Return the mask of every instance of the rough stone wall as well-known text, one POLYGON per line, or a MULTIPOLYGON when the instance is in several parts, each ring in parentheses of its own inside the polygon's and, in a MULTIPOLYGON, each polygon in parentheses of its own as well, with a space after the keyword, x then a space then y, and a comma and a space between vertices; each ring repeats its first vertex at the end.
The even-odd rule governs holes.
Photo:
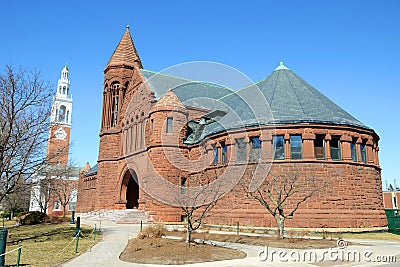
MULTIPOLYGON (((308 177, 312 176, 320 182, 326 181, 329 185, 322 189, 302 204, 292 218, 287 219, 286 227, 329 228, 338 228, 382 227, 386 225, 386 218, 384 214, 381 191, 380 172, 372 167, 359 166, 342 163, 299 163, 295 165, 291 163, 279 163, 272 165, 271 172, 279 177, 280 173, 285 173, 289 172, 298 174, 299 176, 308 177)), ((238 222, 242 225, 271 227, 275 225, 275 220, 259 202, 248 198, 240 183, 249 180, 252 174, 250 165, 241 181, 230 192, 220 199, 217 205, 212 211, 213 216, 206 219, 205 223, 214 224, 233 225, 238 222)), ((152 213, 158 221, 180 221, 180 211, 175 209, 175 215, 170 214, 173 209, 153 207, 152 213)), ((295 202, 288 206, 288 210, 292 207, 295 202)), ((297 201, 299 196, 294 196, 297 201)))
POLYGON ((97 187, 97 179, 96 175, 86 176, 81 175, 79 176, 78 189, 78 196, 76 210, 78 212, 83 213, 96 210, 95 209, 95 205, 97 197, 96 191, 97 187))

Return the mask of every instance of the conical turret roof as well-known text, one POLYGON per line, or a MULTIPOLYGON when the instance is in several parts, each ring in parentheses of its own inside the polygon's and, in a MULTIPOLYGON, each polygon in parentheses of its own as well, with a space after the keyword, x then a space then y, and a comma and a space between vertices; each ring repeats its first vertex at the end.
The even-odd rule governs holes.
MULTIPOLYGON (((325 96, 281 63, 266 79, 264 79, 256 84, 258 88, 262 93, 270 106, 272 112, 274 123, 282 124, 291 123, 317 123, 337 125, 344 125, 369 128, 362 123, 325 96)), ((251 93, 251 87, 242 90, 251 93)))
POLYGON ((133 42, 129 29, 128 25, 124 34, 113 54, 107 64, 106 68, 110 66, 121 66, 119 65, 134 66, 136 62, 139 66, 139 68, 142 68, 142 64, 136 49, 133 42))

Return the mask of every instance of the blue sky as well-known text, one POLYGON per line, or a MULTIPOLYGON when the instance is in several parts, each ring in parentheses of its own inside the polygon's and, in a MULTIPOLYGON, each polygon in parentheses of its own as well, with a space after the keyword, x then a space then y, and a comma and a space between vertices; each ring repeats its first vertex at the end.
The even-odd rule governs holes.
POLYGON ((72 159, 82 165, 87 161, 93 166, 97 161, 103 80, 103 70, 128 25, 145 69, 157 71, 179 63, 198 60, 218 62, 234 67, 256 81, 263 79, 282 61, 292 70, 359 120, 375 130, 380 135, 380 160, 382 168, 382 179, 392 181, 397 177, 399 183, 397 140, 400 129, 398 115, 400 111, 399 103, 400 47, 400 1, 311 0, 271 1, 118 1, 17 1, 3 1, 0 19, 0 67, 3 71, 6 64, 36 68, 42 71, 44 79, 52 82, 55 88, 63 65, 68 62, 73 98, 72 159))

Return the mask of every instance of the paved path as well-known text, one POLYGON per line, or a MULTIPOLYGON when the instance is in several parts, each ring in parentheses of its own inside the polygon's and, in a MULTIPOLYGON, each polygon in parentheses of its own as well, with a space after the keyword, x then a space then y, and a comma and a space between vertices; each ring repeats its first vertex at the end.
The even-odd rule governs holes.
MULTIPOLYGON (((355 262, 326 261, 309 264, 305 263, 294 262, 290 260, 290 253, 302 252, 299 250, 288 250, 268 248, 269 257, 272 250, 276 251, 273 263, 270 257, 262 263, 258 258, 258 251, 264 248, 258 247, 235 244, 236 248, 245 251, 248 255, 246 258, 242 259, 203 263, 187 265, 193 267, 203 266, 206 267, 232 267, 241 266, 246 267, 277 266, 322 266, 320 267, 330 266, 400 266, 400 242, 390 241, 368 240, 364 241, 358 240, 348 240, 362 245, 348 247, 347 250, 360 251, 361 257, 367 251, 372 252, 370 259, 376 259, 375 256, 392 255, 397 255, 397 263, 392 263, 388 265, 380 263, 355 262), (279 251, 285 251, 288 262, 280 262, 278 255, 279 251)), ((137 264, 124 262, 118 259, 120 254, 126 246, 129 239, 135 237, 139 230, 139 225, 124 225, 109 223, 102 223, 103 240, 97 244, 90 250, 62 266, 66 267, 87 266, 105 266, 109 267, 117 266, 142 267, 146 266, 150 267, 173 266, 175 265, 165 265, 137 264)), ((327 259, 331 251, 338 251, 339 254, 343 251, 339 249, 314 250, 318 253, 319 260, 324 252, 327 259)), ((83 224, 94 226, 94 222, 82 220, 83 224)))

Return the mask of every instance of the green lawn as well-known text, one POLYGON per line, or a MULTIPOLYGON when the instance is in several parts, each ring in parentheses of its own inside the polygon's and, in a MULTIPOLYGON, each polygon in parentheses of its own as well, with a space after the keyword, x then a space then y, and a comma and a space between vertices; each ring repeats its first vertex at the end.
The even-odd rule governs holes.
MULTIPOLYGON (((88 250, 95 244, 93 234, 93 229, 90 227, 82 225, 82 233, 84 237, 79 238, 78 253, 75 253, 76 239, 74 241, 75 226, 68 223, 62 223, 58 224, 43 224, 39 225, 15 227, 9 228, 7 243, 7 251, 10 251, 22 245, 22 249, 20 265, 39 266, 53 266, 59 264, 75 257, 88 250)), ((15 265, 17 257, 17 250, 6 255, 6 265, 15 265)), ((96 241, 99 240, 97 235, 96 241)))

